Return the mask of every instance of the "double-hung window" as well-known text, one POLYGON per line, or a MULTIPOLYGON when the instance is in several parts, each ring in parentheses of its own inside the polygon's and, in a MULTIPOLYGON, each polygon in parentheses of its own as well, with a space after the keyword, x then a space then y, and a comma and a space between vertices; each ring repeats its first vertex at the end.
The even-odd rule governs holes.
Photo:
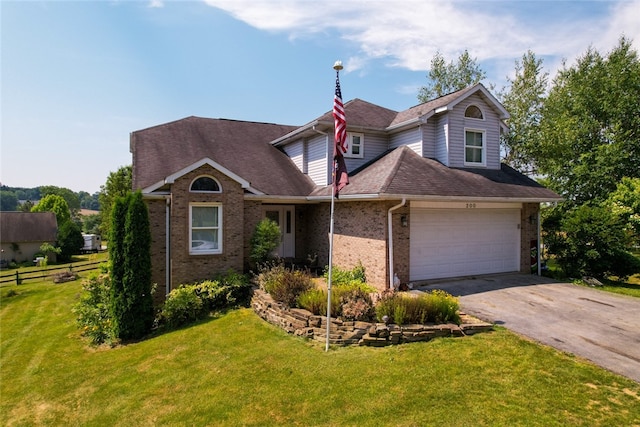
POLYGON ((358 158, 363 158, 364 154, 364 134, 360 133, 348 133, 347 141, 347 151, 344 155, 345 157, 358 158))
POLYGON ((464 161, 466 166, 483 166, 486 164, 485 157, 485 131, 481 130, 465 129, 465 159, 464 161))
POLYGON ((222 253, 222 205, 218 203, 190 203, 190 233, 189 242, 190 254, 217 254, 222 253))

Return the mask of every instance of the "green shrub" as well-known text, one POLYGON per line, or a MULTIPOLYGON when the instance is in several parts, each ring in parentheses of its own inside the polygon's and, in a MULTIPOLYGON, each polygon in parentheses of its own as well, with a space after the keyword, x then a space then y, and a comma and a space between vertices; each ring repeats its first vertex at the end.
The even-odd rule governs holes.
POLYGON ((76 321, 80 329, 83 336, 88 337, 91 343, 95 345, 106 343, 111 344, 116 340, 109 305, 111 281, 109 275, 105 273, 92 272, 82 284, 83 291, 80 297, 80 301, 73 307, 73 311, 76 316, 76 321))
POLYGON ((203 300, 198 294, 195 285, 183 285, 178 288, 172 290, 167 297, 163 306, 161 313, 161 319, 164 324, 171 328, 175 328, 195 321, 206 316, 207 312, 204 308, 203 300))
POLYGON ((375 306, 376 317, 379 321, 383 321, 384 316, 387 316, 388 320, 399 325, 411 323, 423 324, 426 323, 445 323, 449 322, 460 323, 459 313, 458 315, 459 305, 458 299, 443 291, 439 290, 421 294, 417 297, 391 291, 387 291, 381 295, 375 306))
POLYGON ((251 292, 251 284, 246 277, 231 270, 214 280, 208 280, 193 284, 184 284, 170 292, 161 310, 158 322, 170 328, 179 327, 205 317, 211 312, 241 305, 247 305, 250 300, 251 292))
MULTIPOLYGON (((362 283, 366 283, 366 276, 364 267, 359 260, 357 265, 351 270, 346 270, 336 266, 333 266, 332 271, 332 285, 338 285, 343 284, 355 281, 362 283)), ((324 276, 325 280, 328 281, 328 267, 329 266, 325 267, 324 276)))
POLYGON ((250 259, 259 267, 272 259, 274 250, 278 247, 281 238, 279 225, 275 221, 265 218, 256 226, 250 242, 251 246, 250 259))
POLYGON ((235 306, 245 306, 249 303, 251 294, 251 285, 246 276, 230 271, 225 275, 220 277, 215 280, 207 280, 194 285, 196 294, 200 297, 203 303, 203 309, 209 312, 235 306))
POLYGON ((626 228, 626 223, 608 208, 600 206, 581 205, 581 206, 567 210, 560 206, 551 210, 545 217, 543 225, 545 232, 545 244, 550 254, 554 255, 558 264, 568 277, 592 276, 602 278, 613 275, 623 278, 640 272, 640 263, 635 262, 630 256, 629 252, 631 240, 626 228))
POLYGON ((271 295, 274 300, 281 302, 291 307, 295 307, 299 296, 304 292, 314 287, 311 278, 308 272, 290 270, 281 265, 277 265, 263 268, 256 279, 259 286, 264 290, 271 295))

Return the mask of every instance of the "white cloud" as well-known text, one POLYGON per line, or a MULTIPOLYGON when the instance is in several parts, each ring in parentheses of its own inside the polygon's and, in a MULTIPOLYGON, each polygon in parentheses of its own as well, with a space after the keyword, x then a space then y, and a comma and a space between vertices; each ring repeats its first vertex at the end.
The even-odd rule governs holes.
POLYGON ((153 8, 162 8, 164 7, 164 3, 163 0, 149 0, 149 2, 148 7, 153 8))
POLYGON ((209 5, 226 11, 236 18, 262 30, 286 33, 292 38, 317 33, 335 32, 343 39, 352 43, 357 54, 347 60, 345 71, 356 71, 373 59, 383 60, 388 66, 405 68, 411 70, 426 70, 435 52, 440 51, 446 60, 455 60, 465 48, 478 61, 495 61, 500 64, 508 64, 501 77, 513 70, 513 61, 530 49, 539 57, 551 57, 552 77, 562 57, 570 62, 591 46, 608 51, 613 47, 622 33, 633 39, 636 46, 640 43, 640 0, 611 2, 608 15, 588 14, 589 3, 567 3, 556 13, 552 9, 554 2, 522 3, 530 8, 524 11, 517 2, 501 1, 484 2, 478 1, 391 0, 381 1, 329 0, 205 0, 209 5))

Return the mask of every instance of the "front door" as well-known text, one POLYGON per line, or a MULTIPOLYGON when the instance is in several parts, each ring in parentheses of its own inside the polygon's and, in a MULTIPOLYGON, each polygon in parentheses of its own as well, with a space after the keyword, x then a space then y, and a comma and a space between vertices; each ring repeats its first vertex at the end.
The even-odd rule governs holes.
POLYGON ((280 205, 264 206, 264 216, 279 224, 281 238, 280 243, 275 252, 278 257, 285 258, 295 258, 295 207, 290 205, 282 206, 280 205))

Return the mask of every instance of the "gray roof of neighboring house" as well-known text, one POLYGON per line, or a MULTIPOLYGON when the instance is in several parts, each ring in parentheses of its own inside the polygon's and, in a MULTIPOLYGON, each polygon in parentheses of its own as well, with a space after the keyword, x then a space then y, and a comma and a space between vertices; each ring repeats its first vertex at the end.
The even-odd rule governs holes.
POLYGON ((57 222, 54 212, 0 212, 0 240, 4 243, 48 242, 55 242, 57 238, 57 222))
MULTIPOLYGON (((557 194, 511 168, 503 164, 500 170, 450 168, 435 160, 421 157, 406 145, 389 151, 369 164, 350 172, 350 184, 340 191, 341 198, 352 195, 374 194, 396 196, 422 196, 426 198, 490 198, 504 200, 520 200, 543 201, 560 200, 557 194)), ((330 196, 330 186, 314 190, 311 196, 330 196)))
POLYGON ((250 182, 252 187, 268 195, 293 196, 305 196, 315 188, 311 179, 301 173, 290 159, 282 152, 270 144, 271 141, 297 128, 293 126, 222 119, 210 119, 191 116, 180 120, 131 133, 131 149, 133 156, 133 189, 146 188, 155 184, 167 177, 204 158, 209 158, 237 175, 250 182))

